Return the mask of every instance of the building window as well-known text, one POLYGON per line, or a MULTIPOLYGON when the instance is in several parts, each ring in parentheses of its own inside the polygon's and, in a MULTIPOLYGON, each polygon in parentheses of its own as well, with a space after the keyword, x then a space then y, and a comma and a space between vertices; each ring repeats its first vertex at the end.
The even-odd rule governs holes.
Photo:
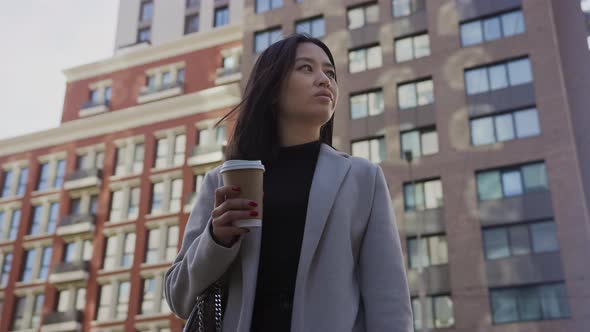
POLYGON ((370 4, 365 4, 360 6, 348 8, 347 11, 348 25, 348 29, 351 30, 359 28, 367 25, 373 23, 379 23, 379 18, 378 3, 372 3, 370 4))
POLYGON ((116 164, 113 176, 124 176, 134 174, 138 174, 143 171, 143 167, 145 152, 145 150, 143 142, 133 143, 129 143, 121 144, 116 150, 116 164))
POLYGON ((402 159, 405 159, 405 153, 409 151, 412 153, 412 157, 416 158, 437 153, 439 151, 438 136, 435 128, 429 128, 425 129, 421 129, 404 132, 401 133, 401 145, 402 159))
POLYGON ((104 161, 104 152, 100 151, 91 151, 79 154, 76 159, 76 170, 85 170, 102 169, 104 161))
POLYGON ((166 162, 168 151, 168 143, 166 138, 161 138, 157 140, 156 147, 156 159, 154 165, 155 168, 163 168, 166 166, 166 162))
POLYGON ((381 67, 382 65, 382 58, 381 47, 378 45, 374 45, 353 50, 349 50, 349 73, 355 73, 381 67))
POLYGON ((465 70, 465 77, 466 91, 468 95, 472 95, 501 89, 513 86, 530 83, 533 80, 529 58, 523 58, 478 68, 465 70))
POLYGON ((162 210, 162 202, 164 194, 164 182, 157 182, 152 185, 152 201, 150 214, 156 214, 161 212, 162 210))
POLYGON ((193 191, 194 193, 198 193, 201 187, 204 180, 205 175, 203 174, 195 174, 194 177, 194 184, 193 191))
POLYGON ((186 8, 192 8, 199 7, 200 5, 200 0, 186 0, 186 8))
POLYGON ((149 22, 152 20, 153 14, 153 2, 151 1, 143 1, 140 6, 140 22, 149 22))
POLYGON ((170 262, 174 260, 178 252, 179 234, 179 227, 176 225, 159 225, 158 228, 153 228, 148 231, 148 238, 145 262, 148 264, 152 264, 167 261, 165 262, 170 262))
POLYGON ((43 205, 36 205, 32 207, 32 219, 31 221, 29 234, 34 235, 39 234, 40 232, 42 217, 43 205))
POLYGON ((484 171, 477 173, 476 178, 479 200, 492 200, 521 195, 530 192, 549 189, 546 172, 545 163, 541 162, 497 170, 484 171))
POLYGON ((46 190, 48 186, 49 170, 49 162, 45 162, 45 163, 40 164, 39 176, 38 178, 37 187, 37 191, 44 191, 46 190))
POLYGON ((185 161, 186 138, 186 134, 179 134, 175 135, 170 135, 157 139, 156 144, 156 157, 154 163, 154 167, 158 169, 183 165, 185 161))
POLYGON ((255 51, 257 54, 261 53, 272 44, 282 39, 282 32, 280 27, 274 28, 262 31, 256 32, 254 37, 255 51))
POLYGON ((59 215, 59 202, 53 202, 48 204, 34 205, 32 209, 31 219, 31 223, 29 233, 31 235, 47 234, 51 234, 55 233, 57 222, 59 215), (43 213, 46 208, 48 209, 48 213, 46 214, 43 213))
POLYGON ((12 209, 11 221, 9 225, 8 234, 8 241, 12 241, 16 240, 17 237, 20 224, 21 210, 19 209, 14 209, 13 211, 12 209))
POLYGON ((182 179, 165 179, 161 181, 153 183, 152 188, 152 197, 150 213, 151 215, 155 215, 163 213, 174 213, 180 211, 182 190, 182 179))
POLYGON ((17 196, 21 196, 25 194, 28 176, 28 167, 24 167, 20 169, 20 171, 18 184, 17 191, 17 196))
POLYGON ((13 331, 26 329, 27 325, 24 320, 25 314, 25 309, 27 300, 27 296, 20 296, 15 298, 15 302, 11 328, 13 331))
POLYGON ((408 247, 409 267, 412 269, 421 268, 436 265, 448 264, 448 254, 446 237, 443 235, 431 235, 429 236, 422 237, 418 240, 417 238, 412 238, 408 239, 408 247))
POLYGON ((186 134, 180 134, 175 136, 174 141, 174 149, 173 164, 178 166, 179 165, 183 165, 185 161, 186 138, 186 134))
POLYGON ((323 16, 308 19, 300 21, 296 23, 295 29, 297 33, 306 33, 316 38, 320 38, 325 36, 325 21, 323 16))
POLYGON ((451 297, 447 295, 439 295, 437 296, 427 296, 425 299, 425 305, 424 312, 422 312, 422 306, 419 298, 412 298, 412 306, 414 321, 414 327, 417 331, 426 328, 432 329, 433 328, 447 328, 453 326, 454 322, 453 307, 453 303, 451 297))
POLYGON ((415 59, 428 56, 430 55, 430 50, 429 37, 427 33, 422 34, 413 36, 400 38, 395 40, 395 56, 398 63, 415 59))
POLYGON ((81 311, 84 310, 85 304, 86 292, 86 288, 81 287, 81 288, 70 287, 59 291, 57 296, 58 300, 57 311, 62 313, 71 312, 72 309, 81 311), (73 307, 70 307, 70 303, 73 303, 73 307))
POLYGON ((49 268, 51 264, 52 247, 44 247, 42 250, 42 255, 41 266, 40 266, 38 279, 44 280, 47 279, 49 272, 49 268))
POLYGON ((418 210, 435 209, 443 206, 443 194, 442 185, 440 179, 436 179, 432 180, 421 181, 417 182, 404 184, 404 196, 405 210, 408 211, 418 210))
POLYGON ((184 33, 187 34, 198 32, 199 28, 199 16, 200 15, 196 14, 194 15, 190 15, 186 17, 185 22, 185 28, 184 33))
POLYGON ((385 146, 385 137, 376 138, 353 142, 351 148, 353 156, 361 157, 369 160, 374 163, 379 163, 386 159, 385 146))
POLYGON ((57 161, 56 172, 56 174, 54 180, 53 188, 57 188, 61 187, 64 181, 66 161, 62 159, 57 161))
POLYGON ((130 268, 133 263, 133 259, 135 248, 136 237, 135 233, 119 233, 106 237, 106 241, 105 252, 103 262, 103 270, 110 270, 122 268, 130 268))
POLYGON ((256 13, 260 13, 279 8, 283 7, 283 0, 256 0, 256 13))
POLYGON ((424 0, 392 0, 392 11, 393 17, 401 17, 410 15, 420 10, 424 10, 424 0))
POLYGON ((63 159, 59 159, 54 161, 41 162, 39 172, 36 191, 45 191, 49 189, 58 189, 61 187, 64 181, 66 161, 63 159))
POLYGON ((116 281, 108 284, 104 284, 100 286, 100 298, 97 313, 97 320, 99 321, 128 318, 128 308, 130 297, 130 281, 116 281))
POLYGON ((152 277, 143 279, 143 291, 141 307, 141 314, 152 314, 158 312, 154 306, 156 297, 155 290, 156 286, 155 284, 156 282, 155 277, 152 277))
POLYGON ((215 9, 214 18, 214 27, 218 27, 223 26, 229 24, 229 8, 226 6, 222 7, 220 7, 215 9))
POLYGON ((522 10, 517 10, 502 14, 461 24, 460 30, 462 46, 470 46, 511 36, 525 32, 525 25, 522 10))
POLYGON ((150 42, 151 38, 151 28, 149 27, 145 28, 143 28, 138 30, 137 41, 137 43, 150 42))
POLYGON ((140 187, 126 187, 121 189, 113 191, 111 195, 110 213, 109 222, 118 222, 137 219, 138 215, 138 210, 140 195, 140 187))
POLYGON ((157 275, 144 276, 142 280, 143 292, 141 302, 141 313, 144 314, 169 313, 170 311, 164 296, 164 290, 163 286, 164 278, 162 274, 155 274, 157 275))
POLYGON ((8 284, 8 280, 11 269, 13 258, 13 254, 12 252, 8 252, 3 254, 1 263, 0 268, 0 288, 5 288, 8 284))
POLYGON ((358 119, 381 114, 384 112, 384 104, 383 93, 381 89, 373 91, 361 93, 351 95, 349 100, 350 104, 351 119, 358 119))
POLYGON ((570 317, 570 311, 568 303, 568 298, 564 282, 531 286, 524 286, 496 289, 490 289, 490 293, 492 312, 492 316, 494 324, 508 323, 512 322, 538 320, 544 320, 564 318, 570 317))
POLYGON ((25 251, 25 256, 24 254, 25 259, 23 268, 21 276, 21 281, 24 282, 29 282, 33 280, 33 272, 35 261, 36 249, 30 249, 25 251))
POLYGON ((422 106, 434 103, 433 84, 432 79, 423 80, 409 83, 405 83, 398 85, 398 105, 401 110, 406 109, 414 108, 418 106, 422 106))
POLYGON ((8 197, 12 195, 11 192, 13 174, 13 170, 5 170, 3 178, 2 197, 8 197))
POLYGON ((483 117, 470 120, 471 132, 472 145, 484 145, 499 142, 540 135, 540 128, 537 109, 532 108, 503 114, 483 117))
POLYGON ((559 250, 559 246, 556 234, 556 224, 552 221, 546 221, 532 223, 489 228, 483 230, 484 246, 486 258, 490 260, 512 256, 523 255, 528 255, 532 253, 554 252, 559 250))

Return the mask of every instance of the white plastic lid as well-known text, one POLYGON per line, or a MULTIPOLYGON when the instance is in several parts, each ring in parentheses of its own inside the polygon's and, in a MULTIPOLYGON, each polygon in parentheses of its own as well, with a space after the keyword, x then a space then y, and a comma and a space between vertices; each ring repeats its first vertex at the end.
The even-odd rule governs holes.
POLYGON ((265 169, 265 168, 261 161, 262 160, 229 160, 224 162, 220 170, 220 174, 226 171, 241 169, 261 169, 264 173, 265 169))

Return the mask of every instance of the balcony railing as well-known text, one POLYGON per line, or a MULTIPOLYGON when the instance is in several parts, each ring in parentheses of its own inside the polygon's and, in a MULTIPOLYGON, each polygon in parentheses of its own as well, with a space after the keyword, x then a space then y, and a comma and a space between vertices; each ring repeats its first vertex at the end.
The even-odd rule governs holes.
POLYGON ((65 180, 64 187, 67 190, 76 189, 93 186, 96 187, 100 186, 102 179, 102 170, 95 168, 90 169, 81 169, 67 175, 65 180))
POLYGON ((223 160, 225 152, 226 145, 216 143, 216 144, 199 145, 194 147, 192 151, 191 156, 188 161, 188 164, 192 166, 210 163, 223 160))
POLYGON ((64 283, 76 281, 83 281, 88 279, 89 274, 90 262, 86 261, 74 261, 72 262, 64 262, 60 263, 54 267, 49 279, 50 283, 64 283))
POLYGON ((40 332, 61 332, 82 331, 82 326, 83 312, 78 310, 72 310, 74 311, 60 312, 50 312, 46 314, 43 320, 43 325, 40 332))
POLYGON ((47 325, 74 321, 77 322, 81 322, 83 318, 83 312, 79 310, 74 311, 60 312, 51 312, 45 315, 43 321, 43 325, 47 325))
POLYGON ((153 94, 159 92, 164 91, 178 87, 182 87, 184 83, 183 81, 177 81, 170 83, 166 84, 162 84, 158 86, 147 86, 143 87, 141 92, 140 93, 141 97, 142 96, 153 94))
POLYGON ((144 103, 175 96, 182 94, 184 90, 184 82, 179 80, 171 83, 155 86, 145 86, 142 88, 138 97, 138 103, 144 103))
POLYGON ((89 271, 90 266, 88 261, 74 261, 70 262, 64 262, 60 263, 54 267, 53 272, 55 274, 59 273, 63 273, 79 271, 89 271))
POLYGON ((73 181, 82 179, 90 177, 97 177, 101 179, 102 179, 102 170, 97 168, 92 168, 90 169, 80 169, 73 172, 66 176, 66 181, 73 181))
POLYGON ((60 224, 60 226, 66 226, 85 223, 89 223, 94 224, 95 222, 95 216, 91 214, 71 214, 73 215, 68 215, 62 218, 62 220, 60 224))
POLYGON ((63 217, 60 224, 57 229, 57 235, 68 235, 86 233, 93 233, 95 229, 95 216, 91 214, 82 214, 80 215, 76 214, 74 215, 70 215, 63 217))
POLYGON ((227 68, 223 67, 217 69, 216 74, 217 76, 215 82, 217 84, 223 84, 231 82, 238 81, 241 79, 241 72, 240 65, 235 66, 227 68))
POLYGON ((79 111, 79 116, 83 117, 84 116, 88 116, 101 113, 106 112, 110 109, 110 102, 109 100, 105 100, 93 101, 91 100, 84 103, 79 111))

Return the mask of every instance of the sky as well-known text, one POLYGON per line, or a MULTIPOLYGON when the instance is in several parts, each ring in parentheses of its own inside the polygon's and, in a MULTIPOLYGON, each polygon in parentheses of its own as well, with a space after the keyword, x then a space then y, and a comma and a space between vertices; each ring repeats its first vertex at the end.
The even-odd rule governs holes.
POLYGON ((66 81, 62 70, 111 57, 114 51, 116 24, 119 0, 0 0, 0 40, 2 44, 0 57, 0 140, 59 126, 63 104, 66 81))

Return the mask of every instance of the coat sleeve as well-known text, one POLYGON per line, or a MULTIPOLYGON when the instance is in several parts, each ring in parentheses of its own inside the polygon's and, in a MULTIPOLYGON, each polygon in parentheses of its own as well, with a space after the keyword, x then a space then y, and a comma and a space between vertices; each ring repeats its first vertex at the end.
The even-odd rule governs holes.
POLYGON ((218 244, 212 237, 210 229, 212 220, 211 213, 214 208, 215 200, 215 192, 218 181, 211 170, 206 175, 190 215, 184 232, 181 249, 179 253, 165 275, 164 293, 168 304, 173 313, 179 317, 186 320, 190 314, 196 301, 196 297, 223 275, 237 255, 241 244, 241 237, 230 249, 218 244))
POLYGON ((359 262, 360 272, 360 282, 362 301, 364 306, 366 327, 367 332, 387 331, 394 332, 409 332, 414 331, 409 291, 402 250, 392 207, 390 195, 385 177, 380 167, 376 165, 373 197, 371 210, 361 249, 359 262))

